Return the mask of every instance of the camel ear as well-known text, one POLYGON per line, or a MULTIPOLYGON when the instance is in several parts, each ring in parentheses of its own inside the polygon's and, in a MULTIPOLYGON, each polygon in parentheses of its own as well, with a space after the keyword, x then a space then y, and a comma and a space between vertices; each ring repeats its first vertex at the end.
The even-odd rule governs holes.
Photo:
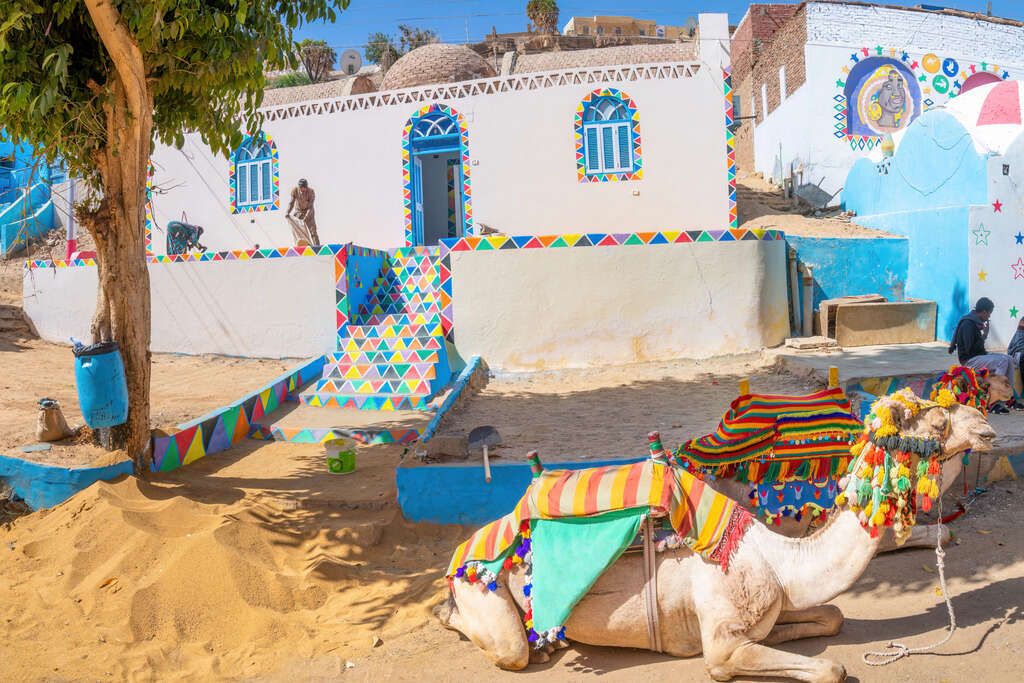
POLYGON ((891 417, 893 425, 901 432, 906 422, 906 408, 900 402, 893 400, 889 400, 882 405, 881 409, 888 411, 891 417))

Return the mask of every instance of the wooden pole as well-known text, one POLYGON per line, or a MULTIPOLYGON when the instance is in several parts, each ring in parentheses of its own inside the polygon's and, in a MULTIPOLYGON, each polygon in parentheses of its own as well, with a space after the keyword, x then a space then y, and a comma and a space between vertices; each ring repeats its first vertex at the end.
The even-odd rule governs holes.
POLYGON ((743 379, 739 381, 739 395, 741 396, 750 395, 750 383, 749 379, 743 379))
POLYGON ((830 366, 829 369, 828 380, 828 384, 829 388, 834 388, 839 386, 838 371, 838 366, 830 366))
POLYGON ((483 447, 483 459, 485 478, 486 483, 491 483, 491 473, 489 465, 489 459, 488 446, 485 444, 483 447))

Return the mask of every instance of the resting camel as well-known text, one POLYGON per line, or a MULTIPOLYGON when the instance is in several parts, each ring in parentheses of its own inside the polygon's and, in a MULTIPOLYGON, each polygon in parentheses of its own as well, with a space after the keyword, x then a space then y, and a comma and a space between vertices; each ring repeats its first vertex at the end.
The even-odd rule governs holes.
MULTIPOLYGON (((915 547, 935 547, 939 525, 935 524, 923 524, 914 528, 912 534, 903 544, 897 545, 891 530, 887 530, 878 549, 879 553, 915 547)), ((984 375, 977 373, 976 379, 983 395, 986 406, 990 407, 993 403, 1009 401, 1013 396, 1013 391, 1008 379, 1001 375, 984 375)), ((778 524, 768 527, 776 532, 791 538, 805 537, 811 530, 814 519, 811 515, 804 515, 798 520, 793 516, 782 517, 778 520, 778 524)), ((751 486, 731 479, 716 479, 715 485, 721 492, 736 500, 747 501, 751 486)), ((944 495, 955 483, 963 468, 962 458, 948 458, 942 465, 942 478, 941 490, 944 495)), ((953 375, 950 388, 956 396, 974 398, 974 393, 965 374, 953 375)), ((950 369, 952 374, 960 368, 955 367, 950 369)))
MULTIPOLYGON (((843 681, 846 675, 842 665, 826 658, 812 658, 775 649, 771 646, 796 639, 837 634, 844 620, 838 608, 825 604, 849 588, 860 577, 881 543, 881 534, 869 534, 857 513, 846 506, 809 538, 787 539, 754 520, 734 552, 727 571, 682 547, 655 555, 658 628, 663 651, 679 658, 703 653, 708 676, 721 682, 740 675, 786 677, 808 681, 843 681)), ((450 599, 436 611, 444 626, 467 635, 499 668, 519 670, 530 662, 530 650, 522 619, 524 570, 518 565, 499 574, 497 590, 491 591, 460 579, 453 579, 450 599)), ((566 638, 586 644, 650 649, 641 557, 625 554, 614 562, 575 606, 565 624, 566 638)), ((967 449, 986 450, 996 435, 978 410, 957 404, 948 409, 921 402, 915 415, 897 400, 883 402, 901 435, 936 439, 941 449, 938 457, 947 459, 967 449)), ((916 482, 916 462, 910 462, 911 493, 916 482)), ((868 451, 866 447, 854 462, 861 467, 868 451)), ((544 650, 535 651, 541 661, 547 657, 544 650)))

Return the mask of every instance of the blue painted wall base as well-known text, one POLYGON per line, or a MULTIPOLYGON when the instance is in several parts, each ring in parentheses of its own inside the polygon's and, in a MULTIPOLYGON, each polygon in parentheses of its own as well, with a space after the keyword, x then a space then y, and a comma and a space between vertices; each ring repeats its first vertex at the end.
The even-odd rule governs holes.
MULTIPOLYGON (((908 267, 909 240, 904 237, 895 236, 891 238, 829 238, 803 237, 786 235, 787 244, 796 251, 798 263, 811 267, 814 279, 813 306, 817 310, 822 300, 841 297, 868 294, 879 294, 891 301, 904 301, 908 267)), ((802 285, 798 291, 802 311, 803 291, 802 285)))
POLYGON ((42 464, 0 455, 0 478, 9 484, 17 496, 21 498, 34 510, 56 506, 98 481, 113 479, 122 474, 133 474, 132 461, 127 461, 106 467, 72 469, 42 464))
MULTIPOLYGON (((497 463, 491 460, 492 482, 485 483, 482 462, 447 465, 399 466, 396 471, 398 500, 405 518, 410 521, 450 524, 483 525, 510 513, 533 479, 527 462, 497 463)), ((567 469, 576 470, 611 465, 621 465, 642 461, 644 456, 630 459, 594 461, 570 463, 544 463, 545 469, 567 469)))

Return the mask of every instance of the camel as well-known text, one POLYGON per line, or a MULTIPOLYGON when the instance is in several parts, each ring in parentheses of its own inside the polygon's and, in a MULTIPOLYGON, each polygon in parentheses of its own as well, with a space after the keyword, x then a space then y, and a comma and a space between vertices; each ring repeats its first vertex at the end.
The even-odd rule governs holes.
MULTIPOLYGON (((790 640, 837 634, 844 620, 838 608, 826 604, 856 582, 877 550, 883 535, 867 531, 859 514, 846 506, 809 538, 790 539, 767 529, 761 522, 754 520, 734 552, 727 571, 685 548, 667 550, 655 555, 657 628, 663 652, 681 658, 703 653, 707 675, 722 682, 739 675, 784 677, 808 681, 844 681, 846 669, 835 661, 789 653, 771 647, 790 640)), ((522 619, 524 571, 518 564, 498 575, 496 590, 481 590, 480 585, 453 578, 448 602, 440 606, 436 613, 444 626, 467 635, 500 669, 520 670, 532 660, 522 619)), ((614 561, 576 605, 564 625, 566 638, 586 644, 652 649, 643 588, 645 558, 625 553, 614 561)), ((996 435, 979 410, 957 404, 947 409, 921 401, 914 415, 900 400, 884 403, 901 435, 936 439, 941 451, 937 458, 948 459, 967 449, 986 450, 996 435)), ((851 471, 857 473, 870 449, 863 448, 851 471)), ((534 660, 544 661, 552 644, 535 651, 534 660)), ((908 466, 913 493, 916 461, 908 466)), ((904 510, 906 498, 892 500, 904 510)), ((568 646, 560 641, 554 647, 568 646)))
MULTIPOLYGON (((976 397, 967 374, 959 372, 963 368, 951 366, 950 374, 942 376, 950 379, 947 385, 956 396, 979 405, 983 399, 986 408, 995 403, 1009 401, 1013 396, 1013 390, 1008 379, 1003 375, 985 374, 971 370, 981 390, 982 397, 976 397)), ((886 530, 883 540, 878 549, 879 553, 908 548, 935 548, 939 524, 915 526, 911 535, 903 544, 897 544, 891 530, 886 530)), ((792 516, 783 517, 778 520, 778 524, 769 527, 778 533, 791 538, 804 537, 811 532, 815 519, 809 515, 803 515, 799 520, 792 516)), ((961 458, 950 458, 942 464, 941 493, 945 494, 955 483, 964 466, 961 458)), ((722 493, 736 500, 746 501, 751 487, 731 479, 717 479, 714 484, 722 493)), ((951 534, 942 540, 944 544, 950 540, 951 534)))

